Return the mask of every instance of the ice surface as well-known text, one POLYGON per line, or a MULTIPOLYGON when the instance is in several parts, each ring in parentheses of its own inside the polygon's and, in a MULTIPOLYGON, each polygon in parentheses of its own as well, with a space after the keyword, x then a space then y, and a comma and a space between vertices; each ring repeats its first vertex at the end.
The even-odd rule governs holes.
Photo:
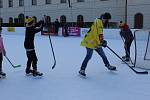
MULTIPOLYGON (((38 79, 31 76, 26 76, 25 73, 26 60, 27 60, 24 47, 23 46, 24 39, 24 35, 9 35, 5 34, 7 35, 3 35, 4 40, 4 44, 7 52, 7 55, 13 63, 15 65, 20 64, 23 66, 20 68, 15 68, 17 69, 12 68, 8 61, 4 57, 3 64, 3 70, 7 73, 7 77, 4 79, 0 79, 0 100, 150 100, 150 75, 137 75, 124 64, 122 64, 120 60, 106 48, 103 48, 111 64, 117 66, 117 71, 113 72, 108 71, 105 67, 100 56, 94 51, 93 56, 89 62, 86 70, 87 78, 83 79, 78 76, 78 72, 80 68, 82 62, 85 56, 86 52, 85 48, 80 46, 81 37, 57 37, 55 36, 51 37, 53 44, 56 58, 57 62, 56 67, 53 71, 51 68, 53 64, 53 59, 48 37, 46 36, 35 36, 35 46, 38 59, 38 70, 44 73, 44 77, 38 79)), ((123 55, 124 51, 122 41, 120 40, 107 39, 109 46, 116 52, 121 56, 123 55)), ((140 68, 136 70, 141 70, 140 68)))

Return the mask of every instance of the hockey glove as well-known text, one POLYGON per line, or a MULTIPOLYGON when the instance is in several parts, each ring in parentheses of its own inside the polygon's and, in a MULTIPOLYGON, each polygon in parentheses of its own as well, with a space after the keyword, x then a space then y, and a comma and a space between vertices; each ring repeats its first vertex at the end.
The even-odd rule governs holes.
POLYGON ((102 46, 105 47, 107 47, 107 41, 105 40, 102 41, 102 46))
POLYGON ((104 34, 99 34, 99 38, 100 42, 102 42, 104 38, 103 35, 104 34))

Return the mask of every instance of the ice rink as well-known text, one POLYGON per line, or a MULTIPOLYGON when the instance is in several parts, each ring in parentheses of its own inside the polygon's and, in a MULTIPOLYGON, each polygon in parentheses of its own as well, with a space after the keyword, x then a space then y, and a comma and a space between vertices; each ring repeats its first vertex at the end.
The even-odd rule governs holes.
MULTIPOLYGON (((38 70, 44 73, 44 76, 41 78, 35 78, 32 76, 26 76, 25 73, 26 62, 27 58, 26 57, 26 53, 23 45, 24 41, 24 35, 11 35, 3 34, 4 43, 7 55, 14 65, 19 65, 17 64, 23 65, 19 68, 13 68, 4 57, 3 64, 3 69, 5 73, 6 71, 7 77, 4 79, 0 79, 0 100, 150 100, 150 75, 140 75, 135 73, 126 65, 121 62, 109 49, 105 48, 104 49, 110 63, 111 64, 117 67, 117 71, 113 72, 109 71, 104 65, 100 56, 94 51, 93 56, 89 62, 86 70, 87 78, 85 79, 79 77, 78 74, 81 64, 86 54, 86 48, 79 46, 82 39, 81 37, 69 37, 53 36, 51 37, 56 58, 56 67, 52 70, 51 68, 54 63, 48 36, 39 36, 39 35, 35 37, 35 47, 38 59, 38 70)), ((124 55, 124 50, 122 41, 118 39, 119 40, 109 39, 105 39, 108 41, 108 45, 117 53, 121 56, 124 55)), ((135 69, 139 71, 144 71, 139 69, 135 69)))

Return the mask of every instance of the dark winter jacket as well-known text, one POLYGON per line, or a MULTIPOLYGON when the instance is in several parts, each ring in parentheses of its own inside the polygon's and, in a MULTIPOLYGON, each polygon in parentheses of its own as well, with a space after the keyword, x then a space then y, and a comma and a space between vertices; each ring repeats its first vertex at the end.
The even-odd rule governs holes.
POLYGON ((125 43, 129 43, 130 41, 130 44, 133 40, 133 35, 130 29, 126 29, 128 30, 121 30, 120 32, 121 38, 122 36, 125 40, 125 43))
POLYGON ((26 27, 25 38, 24 45, 25 49, 34 49, 34 38, 36 33, 42 31, 42 27, 38 28, 32 27, 26 27))
POLYGON ((56 26, 54 27, 58 29, 60 27, 60 23, 57 21, 56 20, 54 25, 56 26))

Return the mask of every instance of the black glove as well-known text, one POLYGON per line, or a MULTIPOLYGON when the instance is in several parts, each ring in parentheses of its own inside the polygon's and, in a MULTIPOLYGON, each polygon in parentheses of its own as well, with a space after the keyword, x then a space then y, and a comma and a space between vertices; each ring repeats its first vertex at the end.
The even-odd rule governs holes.
POLYGON ((102 41, 102 46, 105 47, 107 47, 107 41, 105 40, 102 41))
POLYGON ((44 24, 44 20, 40 20, 39 23, 43 25, 44 24))

